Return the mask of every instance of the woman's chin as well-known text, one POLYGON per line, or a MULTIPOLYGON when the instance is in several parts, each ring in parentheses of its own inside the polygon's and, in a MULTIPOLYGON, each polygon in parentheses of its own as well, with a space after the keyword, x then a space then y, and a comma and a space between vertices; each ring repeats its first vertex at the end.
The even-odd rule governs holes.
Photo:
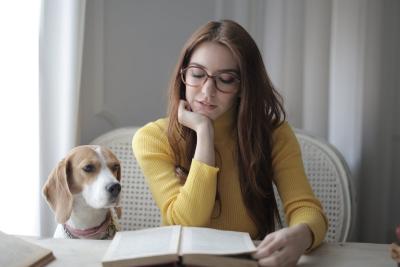
POLYGON ((200 111, 194 111, 197 113, 207 117, 208 118, 212 120, 215 120, 215 112, 209 112, 202 110, 198 110, 200 111))

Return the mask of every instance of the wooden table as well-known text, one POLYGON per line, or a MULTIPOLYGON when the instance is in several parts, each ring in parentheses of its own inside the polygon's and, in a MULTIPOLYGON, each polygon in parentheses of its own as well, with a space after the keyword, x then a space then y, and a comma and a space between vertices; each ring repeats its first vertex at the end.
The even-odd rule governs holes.
POLYGON ((334 244, 324 244, 308 255, 303 255, 300 260, 298 266, 305 267, 315 267, 319 266, 324 267, 367 267, 397 267, 397 264, 391 259, 388 247, 390 246, 386 244, 356 243, 338 243, 334 244))
MULTIPOLYGON (((311 253, 307 255, 302 256, 297 266, 306 267, 369 267, 397 267, 396 263, 390 258, 388 247, 390 245, 382 244, 358 243, 343 243, 327 244, 325 243, 311 253)), ((44 239, 40 239, 29 237, 22 237, 25 239, 52 250, 57 259, 46 266, 53 267, 78 266, 83 267, 101 266, 101 260, 110 242, 107 240, 85 240, 63 239, 56 239, 50 238, 44 239)))

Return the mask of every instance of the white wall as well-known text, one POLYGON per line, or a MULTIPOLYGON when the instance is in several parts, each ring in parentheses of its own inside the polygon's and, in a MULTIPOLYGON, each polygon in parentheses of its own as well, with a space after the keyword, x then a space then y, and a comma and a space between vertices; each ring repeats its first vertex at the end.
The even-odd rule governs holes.
POLYGON ((400 57, 400 2, 395 0, 334 0, 324 1, 314 0, 282 1, 266 0, 236 1, 220 0, 172 0, 120 1, 88 0, 87 5, 80 112, 81 143, 87 143, 98 135, 117 127, 140 125, 165 115, 167 90, 170 74, 176 62, 179 51, 187 38, 199 26, 212 19, 229 18, 237 20, 250 32, 262 50, 267 68, 275 85, 283 95, 291 124, 304 129, 334 144, 344 155, 353 173, 353 183, 357 190, 358 218, 351 239, 372 242, 387 242, 392 241, 394 225, 400 222, 400 214, 395 204, 400 202, 400 180, 395 178, 400 175, 400 57))

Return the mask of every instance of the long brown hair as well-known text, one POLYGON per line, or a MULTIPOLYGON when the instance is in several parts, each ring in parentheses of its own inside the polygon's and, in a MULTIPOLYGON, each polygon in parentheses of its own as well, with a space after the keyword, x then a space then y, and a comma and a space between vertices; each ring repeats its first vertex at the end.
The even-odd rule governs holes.
POLYGON ((177 169, 188 169, 196 147, 196 135, 194 131, 180 124, 177 115, 179 100, 186 99, 185 92, 185 87, 180 77, 180 69, 187 66, 195 49, 203 42, 216 42, 229 48, 238 63, 241 79, 239 97, 236 113, 237 117, 235 131, 237 150, 237 160, 242 197, 248 213, 257 226, 259 233, 259 238, 263 238, 267 233, 274 231, 276 222, 281 223, 273 190, 272 147, 272 133, 286 118, 281 97, 273 86, 268 76, 260 53, 255 42, 244 28, 235 22, 227 20, 209 22, 200 28, 192 35, 184 46, 173 74, 170 84, 168 139, 174 153, 177 169))

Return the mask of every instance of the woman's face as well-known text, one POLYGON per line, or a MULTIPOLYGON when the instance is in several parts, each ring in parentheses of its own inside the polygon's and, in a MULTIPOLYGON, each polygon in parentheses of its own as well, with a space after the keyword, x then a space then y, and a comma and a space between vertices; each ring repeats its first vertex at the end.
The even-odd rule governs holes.
POLYGON ((238 65, 231 52, 226 46, 213 42, 206 42, 199 45, 195 50, 190 58, 189 67, 186 72, 185 76, 186 82, 186 99, 191 107, 192 111, 206 116, 213 120, 218 118, 235 104, 239 93, 240 83, 240 77, 238 65), (207 79, 207 75, 217 76, 207 79), (197 86, 187 85, 189 84, 198 84, 197 86))

